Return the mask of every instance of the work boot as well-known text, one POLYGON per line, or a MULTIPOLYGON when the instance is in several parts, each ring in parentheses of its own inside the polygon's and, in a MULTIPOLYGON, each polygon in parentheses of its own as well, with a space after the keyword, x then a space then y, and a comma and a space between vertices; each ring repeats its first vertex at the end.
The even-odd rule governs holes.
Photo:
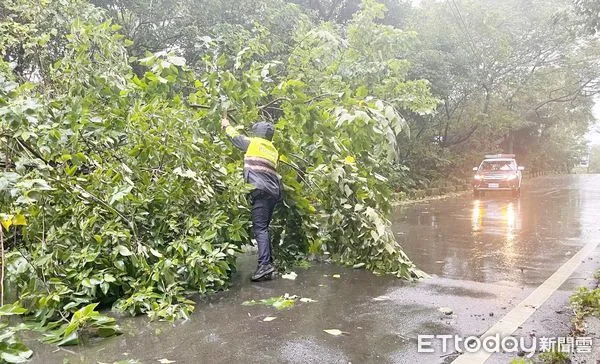
POLYGON ((268 280, 272 279, 272 275, 275 271, 275 267, 274 266, 270 264, 265 264, 267 265, 262 265, 258 266, 256 272, 252 275, 251 280, 255 282, 264 280, 268 280))

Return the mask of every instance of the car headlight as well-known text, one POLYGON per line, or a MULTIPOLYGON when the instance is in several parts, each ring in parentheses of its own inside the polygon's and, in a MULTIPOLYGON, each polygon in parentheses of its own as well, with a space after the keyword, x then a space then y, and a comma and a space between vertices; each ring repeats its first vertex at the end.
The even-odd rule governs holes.
POLYGON ((474 178, 476 180, 481 180, 482 178, 482 176, 480 175, 475 175, 474 178))
POLYGON ((516 179, 518 176, 516 175, 510 175, 506 177, 506 180, 510 180, 508 181, 516 179))

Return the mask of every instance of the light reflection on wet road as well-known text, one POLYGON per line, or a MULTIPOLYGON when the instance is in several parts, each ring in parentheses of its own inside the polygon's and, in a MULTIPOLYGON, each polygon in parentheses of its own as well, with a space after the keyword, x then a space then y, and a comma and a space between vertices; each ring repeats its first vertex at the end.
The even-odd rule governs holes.
MULTIPOLYGON (((581 235, 580 209, 586 198, 599 197, 594 192, 577 188, 580 183, 578 177, 548 177, 543 179, 549 186, 537 186, 517 199, 503 195, 490 195, 476 200, 469 196, 457 199, 439 201, 400 208, 394 220, 394 228, 408 255, 426 272, 448 278, 486 282, 503 282, 516 285, 538 285, 557 268, 567 255, 575 252, 584 242, 577 243, 576 239, 581 235)), ((585 180, 585 185, 600 185, 600 180, 591 177, 585 180)))
MULTIPOLYGON (((393 217, 393 229, 408 254, 421 269, 432 275, 431 279, 409 283, 389 277, 378 277, 365 271, 348 269, 329 264, 318 264, 307 270, 299 270, 296 281, 280 280, 251 285, 248 280, 255 261, 255 257, 244 257, 240 262, 240 269, 230 290, 202 300, 190 321, 171 323, 151 323, 144 317, 120 320, 126 331, 124 335, 78 348, 69 348, 74 353, 56 352, 54 346, 34 344, 34 363, 62 363, 65 357, 72 363, 110 362, 126 359, 137 359, 144 363, 155 363, 161 359, 175 360, 179 363, 230 362, 259 363, 430 363, 447 362, 453 358, 439 354, 417 355, 415 338, 419 334, 459 334, 464 336, 482 333, 532 291, 585 244, 600 238, 600 175, 546 177, 527 182, 519 199, 503 196, 488 196, 475 200, 470 196, 434 201, 399 207, 393 217), (285 293, 314 298, 318 303, 301 303, 288 310, 278 311, 263 306, 241 307, 242 301, 277 296, 285 293), (333 338, 322 331, 336 327, 348 334, 333 338), (455 314, 447 316, 437 311, 440 306, 450 306, 455 314), (266 316, 278 316, 276 320, 268 323, 261 321, 266 316), (387 298, 379 302, 372 299, 383 295, 387 298), (334 273, 342 274, 340 279, 331 279, 334 273)), ((600 264, 597 257, 583 265, 577 277, 568 282, 565 294, 549 305, 565 305, 569 292, 600 264)), ((550 330, 569 318, 556 316, 554 310, 547 316, 538 318, 550 330)))

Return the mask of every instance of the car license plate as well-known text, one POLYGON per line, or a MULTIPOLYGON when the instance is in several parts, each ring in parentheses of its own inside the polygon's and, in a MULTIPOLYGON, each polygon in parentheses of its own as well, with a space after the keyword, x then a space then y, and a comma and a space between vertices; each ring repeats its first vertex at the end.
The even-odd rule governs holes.
POLYGON ((489 183, 488 186, 488 188, 499 188, 499 184, 497 183, 489 183))

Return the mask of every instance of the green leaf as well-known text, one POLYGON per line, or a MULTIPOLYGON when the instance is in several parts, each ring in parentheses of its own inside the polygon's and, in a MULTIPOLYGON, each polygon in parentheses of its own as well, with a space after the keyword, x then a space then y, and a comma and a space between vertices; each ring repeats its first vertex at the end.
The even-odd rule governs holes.
POLYGON ((112 326, 103 326, 98 328, 98 335, 102 337, 110 337, 119 334, 119 330, 116 327, 112 326))
POLYGON ((66 337, 56 343, 57 346, 67 346, 78 345, 79 343, 79 339, 78 332, 74 331, 66 337))
POLYGON ((168 56, 168 61, 174 65, 180 67, 185 65, 186 63, 186 62, 185 58, 176 56, 170 56, 169 58, 168 56))
POLYGON ((28 309, 21 307, 19 303, 15 303, 11 304, 4 304, 4 305, 0 307, 0 316, 20 315, 26 313, 28 309))
POLYGON ((125 270, 125 263, 121 260, 115 260, 114 262, 114 266, 120 270, 123 271, 125 270))
POLYGON ((295 304, 297 297, 293 296, 291 297, 281 296, 277 296, 279 297, 274 297, 266 299, 262 299, 259 301, 252 300, 250 301, 244 301, 241 305, 250 306, 260 304, 267 305, 271 306, 279 310, 292 307, 295 304))
POLYGON ((25 351, 19 351, 8 349, 4 349, 7 350, 0 353, 0 358, 4 360, 5 362, 10 363, 24 363, 28 361, 28 358, 30 358, 33 352, 31 350, 25 351))
POLYGON ((152 255, 158 258, 162 258, 163 256, 160 252, 153 248, 150 248, 150 251, 152 255))
POLYGON ((74 316, 77 317, 86 317, 91 315, 94 311, 98 303, 94 303, 87 305, 76 312, 75 312, 74 316))
POLYGON ((77 307, 79 304, 79 302, 73 301, 71 302, 70 302, 63 307, 63 310, 67 311, 71 309, 72 308, 77 307))
POLYGON ((117 246, 118 253, 123 256, 127 257, 132 255, 132 252, 126 247, 122 245, 118 245, 120 246, 117 246))

